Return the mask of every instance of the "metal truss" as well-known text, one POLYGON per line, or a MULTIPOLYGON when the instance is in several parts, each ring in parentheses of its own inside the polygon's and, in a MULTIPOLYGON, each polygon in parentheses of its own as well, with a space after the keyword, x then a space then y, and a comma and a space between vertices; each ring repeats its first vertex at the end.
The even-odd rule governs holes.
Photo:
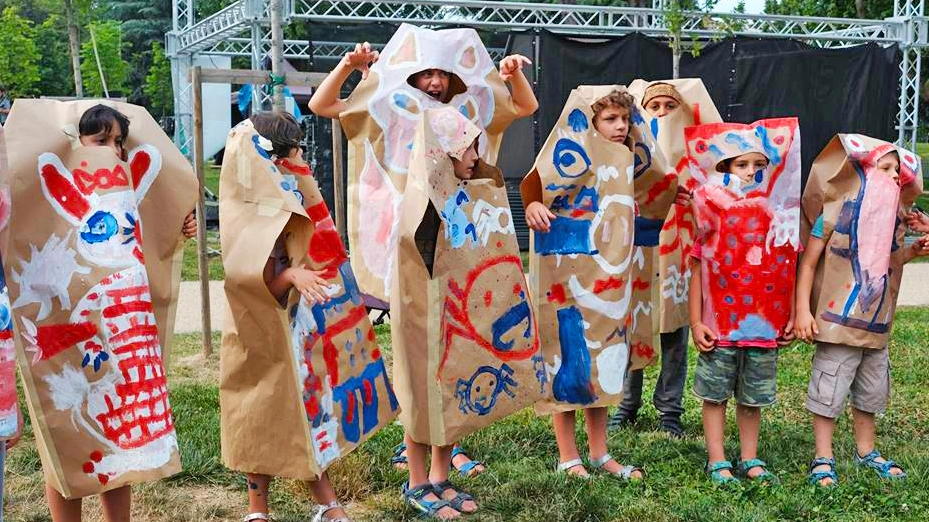
MULTIPOLYGON (((338 23, 405 22, 423 26, 461 25, 492 30, 545 30, 589 36, 616 36, 637 32, 661 39, 670 36, 662 7, 667 0, 654 0, 652 9, 469 0, 284 0, 285 20, 296 19, 319 23, 338 23)), ((898 143, 916 142, 921 52, 929 43, 927 36, 928 18, 924 16, 924 0, 895 0, 894 17, 882 20, 689 12, 683 13, 681 36, 685 39, 707 40, 735 36, 794 39, 825 48, 857 45, 870 42, 898 46, 903 54, 900 69, 900 95, 898 117, 898 143)), ((174 31, 168 35, 168 53, 174 64, 177 125, 176 138, 186 130, 186 140, 190 137, 189 127, 184 127, 189 104, 189 92, 184 90, 185 80, 177 81, 177 75, 186 75, 184 56, 189 67, 190 57, 199 53, 252 57, 253 67, 269 48, 269 0, 241 0, 194 24, 194 0, 174 0, 174 31)), ((350 43, 289 40, 284 42, 284 56, 290 58, 335 58, 347 51, 350 43)))

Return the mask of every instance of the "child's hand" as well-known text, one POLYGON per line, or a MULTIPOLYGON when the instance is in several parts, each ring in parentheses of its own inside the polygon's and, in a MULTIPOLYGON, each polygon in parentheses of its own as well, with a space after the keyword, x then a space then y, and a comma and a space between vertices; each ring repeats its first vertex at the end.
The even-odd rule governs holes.
POLYGON ((361 71, 362 75, 362 79, 367 79, 369 72, 369 67, 379 60, 379 52, 373 50, 368 42, 356 44, 355 49, 345 54, 343 58, 343 63, 355 70, 361 71))
POLYGON ((907 215, 906 220, 907 226, 913 230, 920 233, 929 233, 929 215, 926 214, 919 210, 914 210, 907 215))
POLYGON ((914 252, 914 257, 919 257, 929 255, 929 235, 925 235, 916 240, 911 247, 914 252))
POLYGON ((499 64, 499 77, 505 82, 510 81, 514 75, 527 65, 531 65, 532 63, 527 57, 517 54, 513 54, 502 59, 499 64))
POLYGON ((701 322, 698 322, 691 326, 692 336, 698 348, 701 352, 708 352, 714 350, 717 339, 712 331, 708 326, 701 322))
POLYGON ((814 335, 819 335, 818 327, 814 317, 809 311, 798 313, 794 326, 794 335, 798 338, 808 342, 812 342, 814 335))
POLYGON ((185 237, 189 239, 194 237, 197 233, 197 225, 194 213, 192 210, 185 218, 182 227, 182 232, 185 237))
POLYGON ((551 221, 555 219, 556 215, 551 212, 543 203, 536 201, 529 204, 526 209, 525 215, 527 224, 532 230, 540 232, 548 232, 550 229, 551 221))
POLYGON ((679 185, 677 191, 675 201, 674 203, 677 205, 685 206, 689 206, 692 199, 692 192, 688 191, 686 187, 679 185))
POLYGON ((792 317, 788 322, 784 330, 784 332, 776 341, 779 346, 785 346, 793 342, 796 337, 794 329, 794 321, 792 317))
POLYGON ((293 287, 309 302, 313 304, 319 304, 327 302, 331 299, 325 292, 329 285, 326 280, 321 277, 322 272, 318 272, 307 269, 304 264, 296 268, 290 268, 288 277, 293 287))

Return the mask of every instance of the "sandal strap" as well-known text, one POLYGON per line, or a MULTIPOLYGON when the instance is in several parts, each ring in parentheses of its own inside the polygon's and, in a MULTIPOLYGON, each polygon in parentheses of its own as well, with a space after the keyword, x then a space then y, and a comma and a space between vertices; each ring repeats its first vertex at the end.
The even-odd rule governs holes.
POLYGON ((341 517, 333 519, 326 518, 325 515, 332 510, 337 509, 344 509, 337 499, 327 504, 317 506, 318 510, 314 518, 314 522, 352 522, 348 517, 341 517))
POLYGON ((623 465, 620 474, 624 479, 629 480, 633 479, 632 474, 638 471, 644 475, 644 470, 640 467, 632 465, 623 465))
MULTIPOLYGON (((875 449, 863 456, 858 455, 857 450, 855 453, 857 463, 869 463, 875 461, 875 459, 880 458, 881 456, 880 452, 875 449)), ((881 464, 876 462, 875 462, 877 464, 881 464)))
POLYGON ((248 514, 243 518, 243 522, 250 522, 258 520, 270 521, 269 514, 258 512, 248 514))
POLYGON ((606 464, 614 459, 608 452, 599 458, 595 458, 591 455, 589 455, 589 460, 590 464, 597 468, 602 468, 606 464))
POLYGON ((724 470, 733 471, 733 466, 731 462, 727 460, 720 460, 722 461, 711 462, 713 463, 708 462, 706 466, 706 473, 710 474, 724 470))
POLYGON ((393 455, 390 460, 392 464, 404 464, 408 463, 408 459, 406 455, 403 455, 403 452, 407 450, 406 443, 401 443, 394 448, 393 455))
POLYGON ((811 462, 809 468, 811 473, 814 468, 823 465, 827 465, 834 470, 835 466, 835 462, 834 458, 820 457, 815 457, 811 462))
POLYGON ((565 462, 560 462, 557 466, 557 471, 565 472, 574 467, 579 465, 583 465, 583 460, 579 459, 575 459, 565 462))
POLYGON ((739 470, 742 472, 747 474, 748 470, 755 467, 759 467, 763 468, 766 473, 767 471, 768 464, 762 459, 755 458, 744 461, 739 461, 739 470))
POLYGON ((474 501, 474 497, 466 492, 458 489, 452 484, 450 480, 445 480, 441 482, 432 484, 436 495, 440 498, 448 502, 451 507, 459 512, 463 512, 462 510, 463 502, 474 501), (444 492, 450 489, 456 492, 454 499, 444 499, 444 492))

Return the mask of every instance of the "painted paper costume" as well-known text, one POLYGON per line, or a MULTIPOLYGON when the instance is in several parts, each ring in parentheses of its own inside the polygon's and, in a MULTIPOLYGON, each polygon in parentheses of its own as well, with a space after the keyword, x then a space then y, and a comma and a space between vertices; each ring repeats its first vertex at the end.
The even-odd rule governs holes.
POLYGON ((427 110, 418 128, 410 165, 409 181, 401 208, 398 257, 395 267, 391 300, 395 382, 402 409, 401 420, 408 434, 419 443, 448 445, 466 435, 536 402, 551 389, 540 353, 537 329, 524 274, 506 191, 500 171, 480 161, 471 180, 456 179, 450 154, 458 157, 480 134, 480 129, 452 108, 427 110), (438 224, 424 235, 416 231, 429 223, 428 215, 434 211, 438 224), (430 264, 428 242, 435 237, 434 261, 430 264))
MULTIPOLYGON (((591 104, 622 86, 582 86, 573 90, 557 123, 521 187, 524 204, 540 199, 556 216, 548 233, 532 233, 530 279, 537 308, 546 369, 552 382, 553 398, 538 407, 540 411, 560 411, 617 404, 621 399, 635 329, 652 332, 649 303, 650 291, 648 248, 634 244, 636 213, 636 177, 662 178, 660 152, 642 142, 641 126, 633 127, 625 145, 612 143, 595 131, 591 104)), ((661 195, 648 205, 655 245, 663 216, 653 209, 661 195)), ((665 206, 673 199, 674 180, 670 180, 672 193, 665 206)), ((641 116, 633 115, 633 121, 643 121, 641 116)))
POLYGON ((339 117, 350 143, 348 178, 348 231, 353 267, 362 291, 387 301, 391 287, 390 276, 396 256, 400 205, 407 180, 413 142, 418 123, 425 110, 450 106, 463 113, 486 134, 480 149, 482 159, 495 164, 503 132, 517 115, 509 93, 476 31, 472 29, 451 29, 435 31, 403 23, 381 52, 379 60, 372 66, 368 78, 360 82, 347 101, 349 107, 339 117), (453 95, 446 105, 407 83, 411 75, 432 67, 452 73, 449 90, 453 95))
POLYGON ((817 268, 812 293, 811 307, 820 333, 815 336, 815 340, 852 346, 879 349, 887 347, 903 269, 905 216, 922 189, 921 160, 914 153, 880 140, 857 134, 839 134, 831 140, 815 160, 803 196, 804 240, 819 216, 823 219, 823 240, 827 246, 817 268), (880 157, 895 151, 899 158, 899 187, 892 178, 877 171, 876 165, 880 157))
MULTIPOLYGON (((684 128, 688 126, 722 122, 721 118, 701 79, 677 79, 652 82, 636 79, 628 88, 640 106, 647 90, 653 85, 666 84, 673 87, 682 99, 681 105, 671 113, 661 118, 654 118, 646 110, 642 113, 647 125, 669 165, 678 177, 679 191, 690 193, 697 187, 698 181, 690 176, 684 139, 684 128)), ((690 203, 681 204, 676 201, 671 206, 660 233, 658 263, 660 285, 658 290, 661 307, 659 331, 668 334, 689 325, 688 298, 690 272, 689 251, 693 243, 695 228, 692 209, 690 203)))
MULTIPOLYGON (((11 306, 2 267, 2 260, 0 260, 0 443, 15 436, 18 432, 18 421, 15 348, 11 306)), ((10 198, 8 186, 0 186, 0 230, 4 229, 8 223, 10 214, 10 198)))
POLYGON ((688 127, 685 132, 688 154, 692 164, 692 176, 702 183, 694 192, 693 201, 697 230, 692 256, 701 260, 703 307, 703 321, 716 335, 720 346, 777 347, 776 340, 784 335, 790 319, 795 285, 797 254, 800 248, 800 136, 797 118, 764 119, 751 124, 721 123, 688 127), (762 153, 768 160, 767 167, 756 172, 749 183, 742 182, 736 175, 725 172, 724 161, 750 152, 762 153))
POLYGON ((239 471, 308 480, 317 479, 327 467, 397 417, 398 407, 381 353, 339 235, 308 166, 285 160, 271 161, 271 143, 257 133, 249 120, 230 131, 221 176, 220 207, 226 295, 230 313, 225 322, 221 356, 220 389, 222 456, 227 467, 239 471), (262 273, 278 244, 289 266, 300 266, 316 271, 329 283, 327 304, 310 304, 293 290, 282 305, 269 292, 262 273))
POLYGON ((121 103, 110 104, 129 118, 128 161, 122 161, 107 147, 81 147, 76 129, 81 113, 98 102, 60 102, 48 100, 21 100, 16 104, 5 129, 9 166, 3 172, 3 182, 11 186, 12 214, 0 240, 15 332, 15 343, 38 446, 48 483, 66 498, 78 498, 135 483, 160 479, 180 471, 179 454, 166 381, 164 359, 171 336, 180 271, 183 220, 195 203, 197 182, 187 161, 143 108, 121 103))

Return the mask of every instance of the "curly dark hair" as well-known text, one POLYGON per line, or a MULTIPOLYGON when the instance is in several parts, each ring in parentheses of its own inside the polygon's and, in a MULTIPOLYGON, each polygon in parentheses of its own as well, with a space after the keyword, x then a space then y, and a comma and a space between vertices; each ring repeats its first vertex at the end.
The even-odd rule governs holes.
POLYGON ((631 116, 635 102, 633 96, 624 90, 616 89, 597 100, 590 106, 593 113, 593 120, 595 123, 601 111, 611 107, 619 107, 627 110, 631 116))

